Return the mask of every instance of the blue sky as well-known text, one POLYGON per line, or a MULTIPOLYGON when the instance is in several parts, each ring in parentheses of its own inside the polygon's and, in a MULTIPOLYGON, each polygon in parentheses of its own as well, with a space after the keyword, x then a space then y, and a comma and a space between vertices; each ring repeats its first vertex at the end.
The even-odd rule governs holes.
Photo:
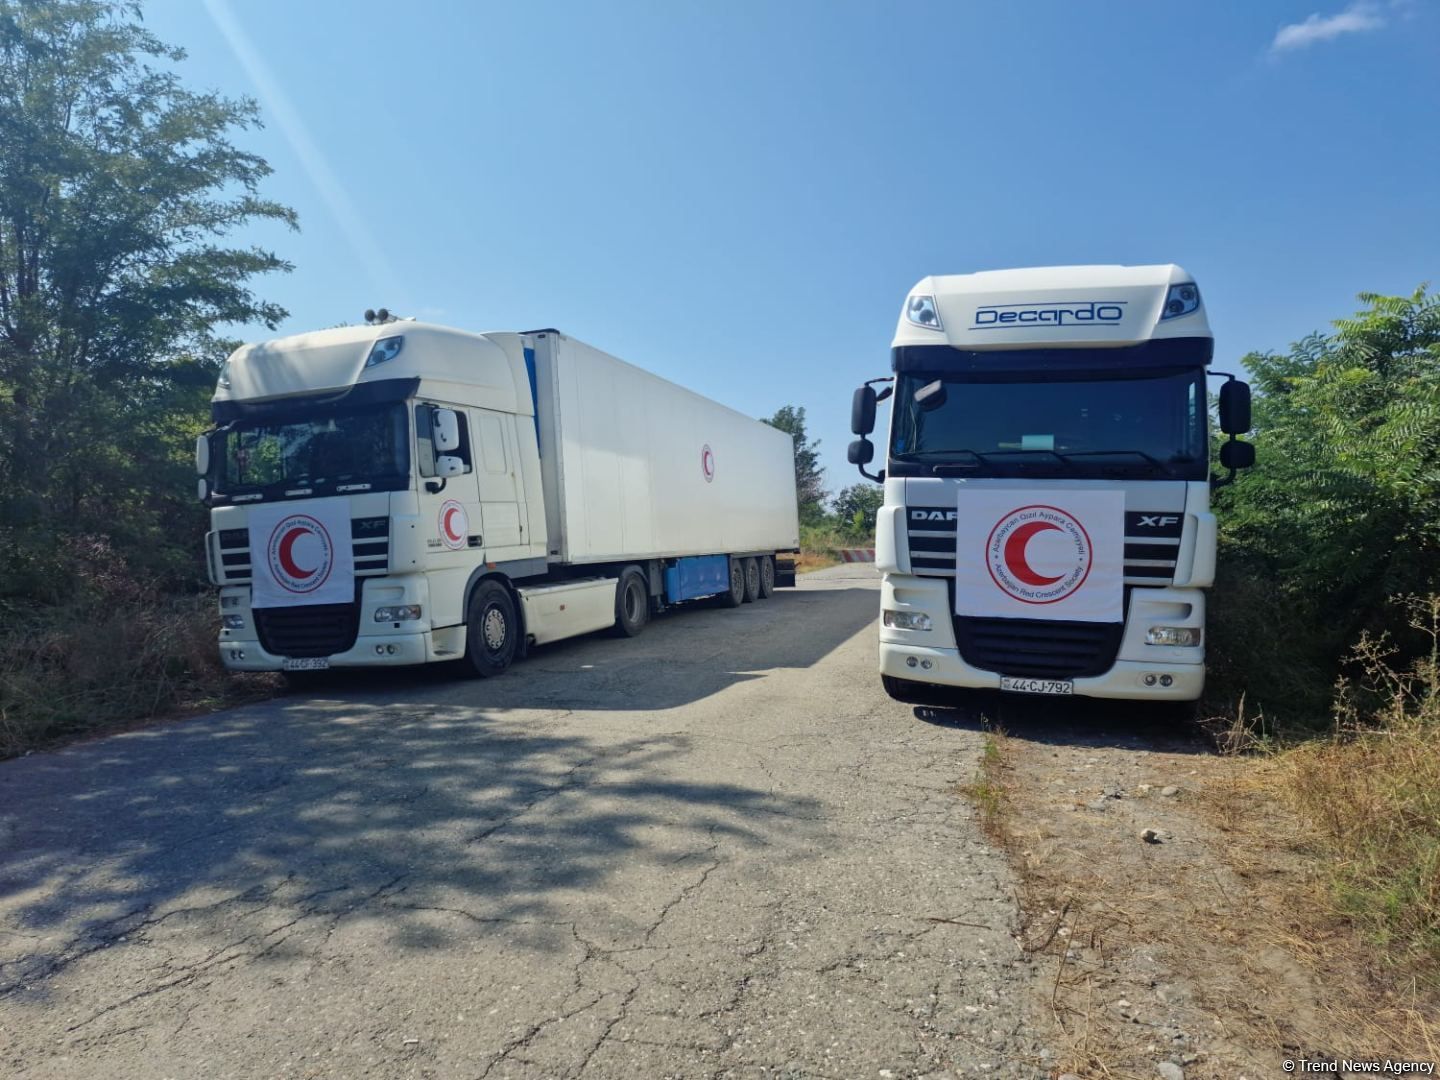
POLYGON ((273 247, 297 268, 260 288, 291 311, 286 333, 355 320, 372 305, 476 330, 552 326, 757 416, 789 403, 806 407, 832 491, 860 479, 844 461, 852 387, 888 371, 888 344, 907 288, 925 274, 1072 262, 1180 262, 1202 283, 1222 370, 1250 349, 1276 349, 1352 310, 1357 291, 1404 292, 1440 276, 1440 5, 1431 0, 1257 2, 1248 4, 851 3, 838 0, 514 3, 228 0, 150 0, 149 28, 190 53, 181 70, 192 85, 259 99, 268 127, 241 138, 275 167, 265 193, 298 209, 302 232, 257 227, 239 238, 273 247))

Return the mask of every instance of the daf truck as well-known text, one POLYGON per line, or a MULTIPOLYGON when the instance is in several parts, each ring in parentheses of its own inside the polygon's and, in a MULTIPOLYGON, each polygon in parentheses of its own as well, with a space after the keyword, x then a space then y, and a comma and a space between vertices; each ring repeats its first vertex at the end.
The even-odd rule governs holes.
POLYGON ((205 547, 211 581, 219 588, 221 660, 230 670, 305 673, 331 668, 458 662, 480 677, 501 673, 531 646, 607 628, 632 636, 665 606, 712 596, 728 607, 768 598, 777 585, 791 584, 799 536, 791 436, 551 329, 481 334, 390 317, 384 312, 364 324, 243 346, 225 361, 212 402, 213 428, 196 443, 200 496, 211 508, 205 547))
MULTIPOLYGON (((1185 702, 1199 699, 1205 679, 1205 604, 1216 566, 1216 521, 1210 509, 1211 479, 1209 370, 1214 346, 1198 285, 1179 265, 1053 267, 925 277, 906 296, 892 344, 890 376, 870 381, 854 394, 849 461, 885 488, 874 544, 882 580, 878 667, 891 697, 920 704, 945 697, 951 688, 984 688, 1021 693, 1185 702), (891 401, 883 469, 871 473, 877 402, 891 401)), ((1253 446, 1236 438, 1250 427, 1250 389, 1231 375, 1218 389, 1219 463, 1229 474, 1254 463, 1253 446)))

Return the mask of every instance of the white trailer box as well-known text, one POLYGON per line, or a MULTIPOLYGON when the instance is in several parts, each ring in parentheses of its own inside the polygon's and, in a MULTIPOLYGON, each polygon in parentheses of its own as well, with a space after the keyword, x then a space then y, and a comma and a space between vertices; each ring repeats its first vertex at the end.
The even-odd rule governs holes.
POLYGON ((623 559, 679 557, 723 552, 762 552, 797 548, 800 533, 793 482, 793 443, 790 435, 557 332, 545 331, 534 334, 540 453, 550 558, 568 564, 608 563, 623 559))

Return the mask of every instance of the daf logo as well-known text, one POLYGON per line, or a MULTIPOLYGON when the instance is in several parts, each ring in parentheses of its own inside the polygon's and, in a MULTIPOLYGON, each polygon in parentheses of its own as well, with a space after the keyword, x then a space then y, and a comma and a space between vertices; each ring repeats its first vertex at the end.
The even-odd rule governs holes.
POLYGON ((1178 516, 1165 515, 1167 516, 1141 514, 1139 517, 1138 527, 1161 528, 1176 524, 1179 520, 1178 516))
POLYGON ((919 509, 913 509, 910 515, 912 521, 943 521, 956 520, 958 511, 954 510, 947 511, 938 509, 929 510, 919 509))

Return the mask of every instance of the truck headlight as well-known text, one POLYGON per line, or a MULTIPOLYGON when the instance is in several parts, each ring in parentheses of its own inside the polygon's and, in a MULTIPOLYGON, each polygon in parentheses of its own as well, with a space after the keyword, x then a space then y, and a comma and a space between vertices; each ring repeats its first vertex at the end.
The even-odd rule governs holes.
POLYGON ((927 613, 887 610, 883 611, 883 626, 891 628, 921 631, 930 631, 933 625, 931 617, 927 613))
POLYGON ((1147 630, 1146 641, 1147 645, 1193 647, 1201 643, 1202 631, 1198 628, 1155 626, 1147 630))
POLYGON ((224 629, 231 630, 236 630, 243 629, 245 625, 245 620, 243 615, 237 614, 226 614, 222 616, 222 625, 224 629))
POLYGON ((1198 287, 1193 283, 1184 283, 1170 286, 1161 316, 1162 321, 1191 313, 1199 307, 1200 301, 1198 287))
POLYGON ((422 616, 422 605, 398 605, 381 607, 375 610, 374 621, 378 623, 419 620, 422 616))
POLYGON ((369 368, 390 361, 399 355, 403 349, 404 337, 400 335, 378 339, 374 344, 365 362, 365 367, 369 368))
POLYGON ((935 305, 934 297, 930 295, 915 294, 908 297, 905 306, 905 317, 912 323, 927 329, 943 331, 943 326, 935 305))

